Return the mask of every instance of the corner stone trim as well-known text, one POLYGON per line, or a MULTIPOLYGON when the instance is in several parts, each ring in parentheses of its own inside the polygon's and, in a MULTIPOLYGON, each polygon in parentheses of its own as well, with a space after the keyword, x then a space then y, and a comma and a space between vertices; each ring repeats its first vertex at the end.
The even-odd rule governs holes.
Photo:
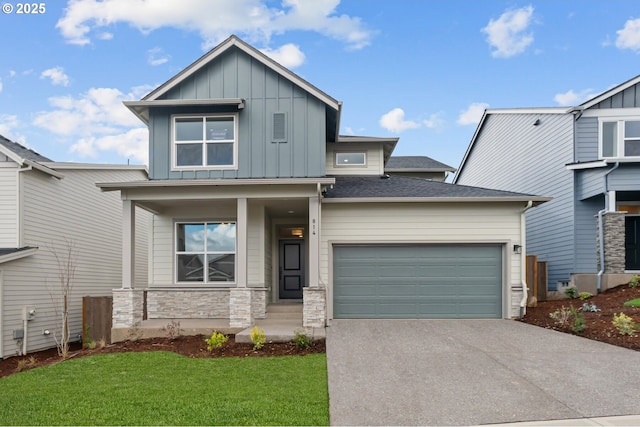
POLYGON ((127 289, 117 289, 113 291, 113 305, 112 328, 127 328, 138 325, 143 321, 143 290, 127 289))
POLYGON ((229 295, 229 318, 230 316, 229 326, 233 328, 248 328, 253 324, 252 305, 252 291, 247 288, 231 288, 229 295))
POLYGON ((326 292, 324 288, 317 288, 305 287, 303 290, 303 326, 308 327, 321 328, 325 327, 326 321, 326 292))
MULTIPOLYGON (((624 273, 626 264, 625 243, 625 212, 608 212, 603 215, 603 234, 604 254, 605 266, 604 273, 609 273, 620 274, 624 273)), ((597 263, 599 271, 601 269, 600 262, 600 234, 598 229, 597 240, 597 254, 598 258, 597 263)))

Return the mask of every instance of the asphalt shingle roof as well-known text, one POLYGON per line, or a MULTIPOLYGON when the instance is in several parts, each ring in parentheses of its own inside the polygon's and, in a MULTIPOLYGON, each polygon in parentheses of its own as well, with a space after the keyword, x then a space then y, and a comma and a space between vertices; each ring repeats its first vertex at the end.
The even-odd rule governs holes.
POLYGON ((8 139, 0 135, 0 145, 4 146, 22 158, 36 162, 52 162, 54 161, 30 149, 8 139))
POLYGON ((452 167, 426 156, 391 156, 385 166, 386 169, 425 169, 446 170, 455 171, 455 168, 452 167))
POLYGON ((336 182, 332 189, 328 189, 325 195, 326 199, 349 198, 432 198, 441 198, 445 197, 458 198, 490 198, 517 197, 521 198, 529 196, 536 197, 531 195, 448 183, 421 179, 397 176, 335 176, 336 182))
POLYGON ((21 248, 0 248, 0 257, 25 250, 29 249, 33 249, 30 247, 23 247, 21 248))

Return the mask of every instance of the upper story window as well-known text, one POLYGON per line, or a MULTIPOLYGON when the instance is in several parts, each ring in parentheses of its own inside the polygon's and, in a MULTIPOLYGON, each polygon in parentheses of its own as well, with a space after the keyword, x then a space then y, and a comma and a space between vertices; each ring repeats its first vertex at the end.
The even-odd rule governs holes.
POLYGON ((607 158, 640 157, 640 121, 634 120, 624 120, 608 119, 600 121, 601 157, 607 158))
POLYGON ((336 166, 366 166, 366 154, 363 152, 337 152, 335 155, 335 162, 336 166))
POLYGON ((236 167, 237 145, 237 115, 179 116, 173 116, 173 155, 175 168, 204 168, 208 169, 223 168, 227 169, 236 167))

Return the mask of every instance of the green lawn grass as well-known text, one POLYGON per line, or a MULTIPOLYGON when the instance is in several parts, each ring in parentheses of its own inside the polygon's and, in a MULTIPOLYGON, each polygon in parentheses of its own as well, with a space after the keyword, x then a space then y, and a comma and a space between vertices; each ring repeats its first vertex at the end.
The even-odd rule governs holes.
POLYGON ((251 358, 213 358, 191 359, 169 352, 151 352, 96 355, 23 372, 0 379, 0 425, 329 425, 326 359, 324 354, 297 356, 251 358))
POLYGON ((631 300, 627 301, 622 305, 626 306, 635 307, 640 307, 640 298, 638 298, 631 300))

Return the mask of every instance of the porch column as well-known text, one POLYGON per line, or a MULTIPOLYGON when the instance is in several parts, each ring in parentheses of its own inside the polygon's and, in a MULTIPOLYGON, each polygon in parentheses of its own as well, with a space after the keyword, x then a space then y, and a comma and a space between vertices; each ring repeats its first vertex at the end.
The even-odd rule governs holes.
POLYGON ((607 196, 608 200, 607 205, 608 203, 607 210, 609 212, 616 212, 617 210, 616 191, 614 190, 609 190, 607 196))
POLYGON ((316 288, 319 286, 319 254, 320 244, 319 229, 320 205, 318 197, 309 197, 309 233, 308 237, 309 253, 309 287, 316 288))
POLYGON ((133 289, 135 281, 135 203, 130 200, 123 200, 122 247, 122 289, 133 289))
POLYGON ((245 328, 253 325, 252 306, 252 290, 247 288, 247 246, 248 209, 247 198, 237 198, 237 205, 236 228, 237 233, 236 250, 236 263, 237 267, 236 278, 236 288, 230 288, 229 307, 230 327, 236 328, 245 328))
POLYGON ((247 288, 247 233, 248 211, 247 198, 237 198, 237 233, 236 252, 237 274, 236 279, 237 287, 242 288, 247 288))
POLYGON ((326 316, 326 289, 320 286, 319 274, 320 230, 320 220, 321 208, 319 197, 309 197, 309 231, 308 235, 309 255, 309 286, 303 288, 303 326, 306 328, 320 328, 325 326, 326 316))

